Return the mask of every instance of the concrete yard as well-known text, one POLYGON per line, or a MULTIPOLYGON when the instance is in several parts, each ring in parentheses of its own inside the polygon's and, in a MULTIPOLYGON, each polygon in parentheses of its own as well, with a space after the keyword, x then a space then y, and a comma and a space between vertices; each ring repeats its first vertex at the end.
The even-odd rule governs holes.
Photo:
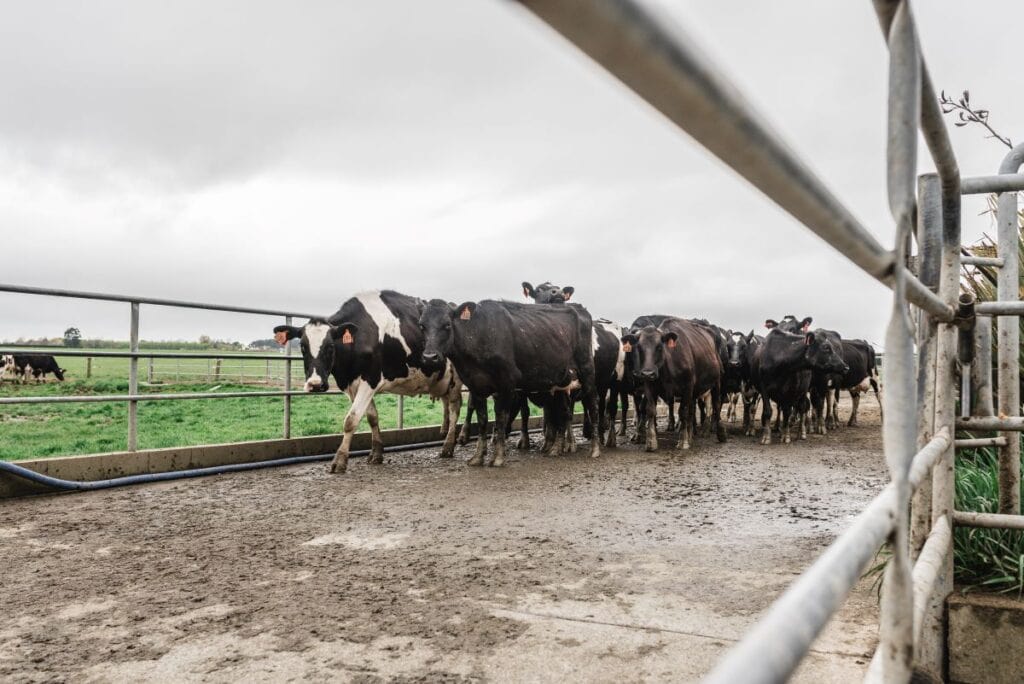
MULTIPOLYGON (((328 476, 324 463, 80 494, 0 501, 0 679, 7 681, 358 681, 690 681, 700 678, 886 483, 877 406, 872 397, 861 403, 861 427, 763 448, 734 428, 726 445, 701 437, 689 453, 672 451, 667 436, 656 454, 629 443, 593 461, 583 454, 553 459, 511 450, 512 462, 501 470, 466 467, 470 446, 445 462, 424 451, 389 455, 381 468, 354 458, 346 475, 328 476)), ((799 682, 845 682, 861 678, 876 642, 877 600, 869 579, 863 579, 796 676, 799 682)))

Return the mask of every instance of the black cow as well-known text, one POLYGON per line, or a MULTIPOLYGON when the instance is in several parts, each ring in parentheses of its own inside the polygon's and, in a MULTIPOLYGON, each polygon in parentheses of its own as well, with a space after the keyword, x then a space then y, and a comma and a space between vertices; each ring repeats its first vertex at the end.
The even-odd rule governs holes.
POLYGON ((813 318, 809 316, 799 320, 794 315, 785 315, 780 323, 772 319, 767 319, 764 326, 770 330, 777 328, 784 332, 796 334, 809 331, 813 318))
POLYGON ((300 338, 306 378, 304 389, 308 392, 323 392, 328 390, 328 377, 333 376, 339 389, 345 390, 352 402, 344 422, 344 437, 330 466, 331 473, 345 473, 352 438, 364 414, 370 424, 372 435, 369 463, 383 463, 383 451, 374 396, 381 392, 412 396, 425 394, 441 399, 444 405, 446 433, 441 457, 453 457, 461 401, 461 383, 453 367, 444 361, 428 360, 423 355, 424 337, 418 323, 425 304, 423 300, 388 290, 362 293, 345 301, 337 312, 326 319, 312 319, 303 326, 278 326, 274 328, 275 338, 282 345, 291 339, 300 338))
MULTIPOLYGON (((476 455, 468 463, 482 466, 486 452, 486 397, 494 396, 495 423, 502 427, 515 404, 517 390, 524 392, 545 407, 546 425, 552 444, 552 453, 560 453, 564 445, 564 435, 569 416, 569 392, 581 388, 584 406, 593 424, 598 424, 597 399, 592 342, 592 321, 584 308, 565 305, 538 306, 491 300, 463 303, 454 308, 442 300, 433 300, 425 307, 419 322, 425 336, 424 358, 436 361, 447 360, 451 362, 476 401, 479 429, 476 455)), ((506 453, 505 439, 496 439, 492 466, 503 466, 506 453)), ((600 456, 600 445, 596 432, 591 439, 591 457, 600 456)))
MULTIPOLYGON (((607 430, 608 434, 605 445, 609 447, 616 447, 615 422, 619 398, 623 404, 623 429, 628 411, 628 387, 623 386, 625 374, 625 353, 620 339, 623 333, 621 326, 606 319, 593 320, 592 345, 595 357, 595 373, 598 396, 598 409, 600 417, 598 429, 602 439, 607 430)), ((533 299, 536 304, 567 303, 576 290, 570 286, 560 287, 549 282, 543 283, 535 288, 525 280, 522 284, 524 296, 533 299)), ((583 436, 589 439, 593 428, 584 415, 583 436)), ((575 450, 575 435, 570 431, 568 435, 570 450, 575 450)))
MULTIPOLYGON (((813 416, 813 431, 822 435, 827 434, 827 430, 837 427, 834 420, 835 410, 835 398, 831 389, 841 382, 842 374, 816 369, 812 373, 810 392, 810 400, 813 416)), ((841 335, 837 332, 832 330, 822 330, 832 344, 833 348, 843 355, 843 347, 841 335)))
POLYGON ((45 354, 13 354, 12 357, 16 375, 21 375, 24 382, 31 376, 38 382, 48 374, 52 372, 58 381, 65 381, 64 375, 65 369, 60 368, 53 355, 45 354))
MULTIPOLYGON (((847 367, 839 350, 835 348, 824 331, 819 330, 797 334, 785 332, 777 327, 773 327, 753 356, 752 375, 757 384, 763 403, 761 420, 762 426, 761 444, 771 444, 771 401, 777 402, 782 416, 783 443, 790 443, 790 421, 794 410, 802 413, 806 410, 807 396, 811 380, 812 370, 817 369, 829 372, 846 373, 847 367)), ((806 438, 805 425, 801 419, 801 438, 806 438)))
POLYGON ((852 411, 847 425, 851 427, 857 426, 857 415, 861 393, 867 392, 870 387, 875 395, 881 412, 882 408, 875 350, 872 345, 863 340, 842 340, 842 351, 844 360, 849 368, 847 372, 837 378, 834 385, 833 420, 835 425, 839 425, 839 420, 837 408, 840 390, 849 390, 852 400, 852 411))
POLYGON ((656 417, 656 405, 659 398, 666 400, 678 399, 681 431, 678 449, 690 449, 693 420, 692 415, 696 399, 706 392, 711 391, 712 409, 711 422, 720 442, 726 440, 725 428, 719 422, 721 401, 720 390, 722 369, 714 335, 706 327, 681 319, 669 317, 663 320, 660 326, 648 325, 623 336, 623 342, 629 346, 633 358, 634 380, 643 389, 646 412, 646 450, 653 451, 657 450, 656 417))
MULTIPOLYGON (((645 394, 642 384, 634 382, 638 369, 636 365, 637 356, 635 351, 629 343, 625 343, 626 353, 626 373, 634 379, 633 391, 636 421, 636 433, 632 440, 635 444, 644 440, 644 436, 646 429, 647 411, 645 403, 645 394)), ((641 329, 647 326, 659 327, 665 320, 675 317, 670 315, 656 314, 649 314, 637 317, 629 327, 629 332, 634 334, 641 329)), ((668 412, 668 422, 667 429, 670 433, 676 430, 675 405, 673 397, 666 400, 668 412)))

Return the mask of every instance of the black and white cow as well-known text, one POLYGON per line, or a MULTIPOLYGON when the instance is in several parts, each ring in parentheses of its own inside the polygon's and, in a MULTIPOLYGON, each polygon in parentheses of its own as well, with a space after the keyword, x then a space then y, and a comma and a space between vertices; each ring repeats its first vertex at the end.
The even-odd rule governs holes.
POLYGON ((13 380, 16 372, 13 355, 9 354, 0 355, 0 380, 8 379, 13 380))
POLYGON ((48 354, 12 354, 16 374, 21 375, 23 382, 27 382, 31 376, 38 382, 44 379, 46 375, 52 373, 58 381, 63 382, 65 369, 60 368, 53 356, 48 354))
POLYGON ((690 446, 695 400, 706 392, 710 392, 712 402, 711 425, 721 442, 726 440, 725 428, 719 422, 721 400, 720 391, 722 374, 721 361, 714 334, 705 326, 677 318, 665 318, 659 327, 649 325, 624 335, 623 340, 632 353, 635 382, 643 388, 645 397, 644 404, 646 411, 646 450, 651 451, 657 450, 656 411, 657 399, 678 399, 681 433, 678 448, 687 450, 690 446))
POLYGON ((734 347, 741 360, 741 373, 743 377, 743 384, 742 399, 744 408, 743 423, 744 436, 753 436, 757 433, 754 424, 754 417, 757 405, 761 398, 757 383, 753 374, 754 359, 764 342, 765 337, 755 334, 752 329, 747 335, 738 334, 734 339, 734 347))
POLYGON ((569 301, 574 293, 574 288, 570 286, 562 287, 556 286, 549 282, 542 283, 535 288, 528 282, 522 282, 523 294, 538 304, 561 303, 565 303, 569 301))
MULTIPOLYGON (((777 402, 782 416, 783 443, 790 443, 790 421, 794 412, 803 413, 807 407, 807 396, 811 380, 812 370, 817 369, 827 372, 845 372, 847 368, 840 351, 835 348, 824 331, 818 330, 797 334, 786 332, 777 327, 773 327, 753 356, 752 374, 762 398, 762 435, 761 444, 771 444, 771 401, 777 402)), ((806 426, 798 414, 801 430, 800 438, 806 438, 806 426)))
MULTIPOLYGON (((592 344, 592 324, 589 314, 581 307, 563 305, 537 306, 500 301, 465 302, 454 308, 442 300, 431 300, 419 320, 425 336, 424 358, 451 362, 477 403, 478 431, 477 452, 468 464, 482 466, 486 452, 486 398, 494 396, 495 424, 503 427, 516 402, 517 391, 523 392, 544 407, 553 453, 560 453, 564 444, 564 434, 569 418, 569 393, 580 388, 584 407, 594 425, 598 424, 596 385, 592 344)), ((495 452, 490 466, 504 465, 506 451, 505 439, 495 439, 495 452)), ((591 457, 600 456, 600 444, 596 431, 591 438, 591 457)))
MULTIPOLYGON (((624 343, 626 350, 626 373, 633 378, 634 386, 633 392, 636 420, 636 432, 631 441, 636 444, 644 441, 644 435, 647 429, 646 422, 648 413, 645 403, 645 394, 642 384, 635 382, 637 369, 635 365, 637 355, 631 344, 624 343)), ((665 320, 675 317, 669 315, 659 314, 649 314, 637 317, 629 327, 629 332, 634 334, 641 329, 647 326, 659 327, 665 320)), ((667 431, 672 432, 676 429, 675 411, 675 401, 670 397, 667 401, 668 419, 667 431)))
MULTIPOLYGON (((828 430, 837 427, 834 417, 836 413, 836 397, 832 389, 841 383, 843 374, 815 369, 812 373, 810 392, 810 402, 812 410, 812 430, 817 434, 827 434, 828 430)), ((822 329, 824 333, 841 356, 843 355, 842 336, 836 331, 822 329)))
POLYGON ((383 449, 374 397, 378 392, 410 396, 425 395, 441 399, 444 407, 446 431, 441 457, 453 457, 461 401, 461 382, 452 365, 441 359, 427 359, 424 355, 424 336, 418 322, 426 302, 388 289, 361 293, 345 301, 337 312, 326 319, 313 319, 302 326, 278 326, 273 329, 279 345, 300 338, 306 379, 303 389, 308 392, 327 392, 329 376, 333 376, 337 386, 350 396, 351 406, 345 418, 343 440, 330 466, 331 473, 345 473, 352 438, 365 413, 372 431, 372 446, 368 463, 383 463, 383 449))

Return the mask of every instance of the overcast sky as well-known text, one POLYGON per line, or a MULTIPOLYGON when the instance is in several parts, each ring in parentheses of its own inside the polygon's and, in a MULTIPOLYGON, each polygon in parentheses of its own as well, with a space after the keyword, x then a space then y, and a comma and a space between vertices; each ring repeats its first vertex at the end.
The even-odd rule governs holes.
MULTIPOLYGON (((340 2, 3 2, 0 53, 0 282, 329 313, 355 292, 378 287, 454 301, 520 297, 520 281, 569 283, 592 313, 627 323, 641 313, 699 314, 730 328, 759 328, 765 317, 814 315, 817 324, 881 343, 887 314, 887 293, 520 6, 500 0, 340 2)), ((868 0, 682 1, 661 3, 853 212, 888 247, 893 232, 884 189, 886 50, 868 0)), ((991 123, 1015 141, 1024 138, 1024 109, 1019 38, 1024 2, 931 1, 915 4, 921 41, 936 88, 971 91, 972 102, 991 111, 991 123)), ((88 336, 127 339, 128 306, 0 293, 0 339, 59 334, 71 324, 88 336)), ((202 334, 245 341, 270 335, 273 318, 142 308, 143 339, 196 339, 202 334)), ((972 127, 950 131, 964 175, 993 174, 1007 149, 972 127)), ((976 199, 964 205, 965 236, 972 239, 991 227, 976 199)))

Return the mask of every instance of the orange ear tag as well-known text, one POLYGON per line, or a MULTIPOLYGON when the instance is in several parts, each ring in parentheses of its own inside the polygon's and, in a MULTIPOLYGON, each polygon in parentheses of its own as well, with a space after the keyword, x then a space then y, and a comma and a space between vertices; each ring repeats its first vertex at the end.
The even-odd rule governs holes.
POLYGON ((460 315, 460 320, 471 320, 471 312, 469 307, 465 307, 462 311, 460 315))
POLYGON ((668 341, 666 346, 671 349, 676 347, 676 340, 670 338, 668 341))
POLYGON ((623 342, 622 347, 624 352, 629 353, 632 351, 632 347, 631 343, 627 342, 623 342))
POLYGON ((287 344, 287 334, 284 330, 279 332, 275 333, 275 340, 278 344, 283 346, 287 344))
POLYGON ((343 344, 352 344, 354 340, 350 330, 346 329, 343 332, 342 338, 341 340, 343 344))

